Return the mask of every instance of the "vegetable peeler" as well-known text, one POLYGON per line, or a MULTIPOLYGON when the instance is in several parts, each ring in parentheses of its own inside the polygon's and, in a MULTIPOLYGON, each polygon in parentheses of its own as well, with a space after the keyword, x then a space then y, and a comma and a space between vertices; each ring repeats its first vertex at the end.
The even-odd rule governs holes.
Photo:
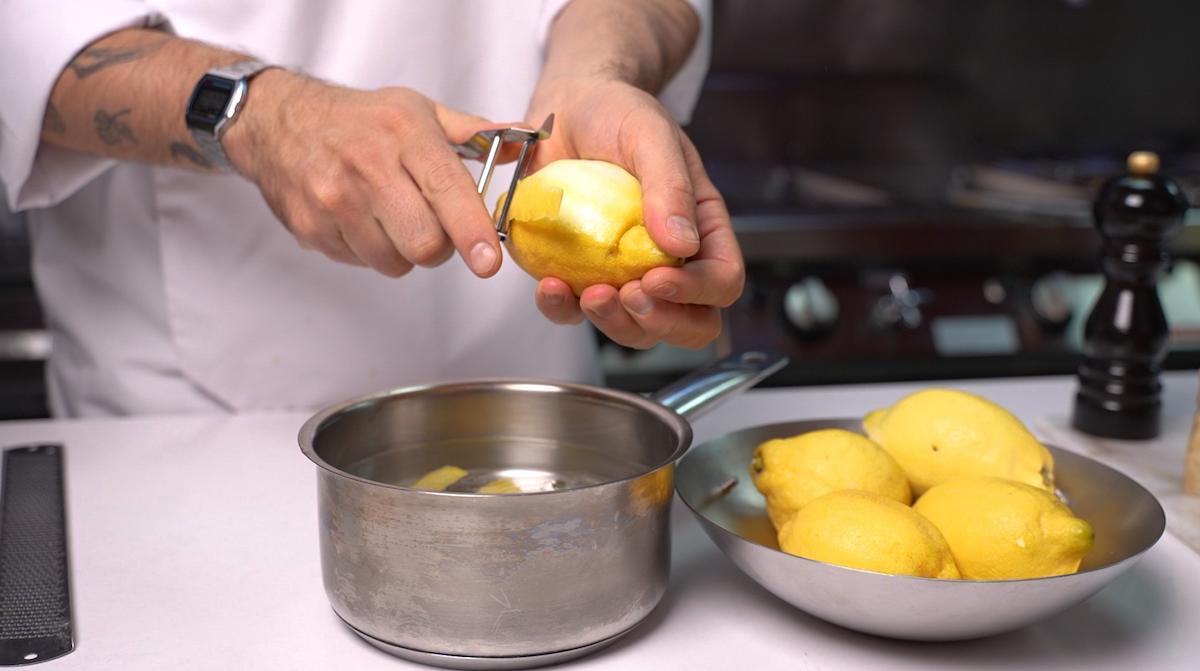
POLYGON ((485 197, 493 175, 500 150, 505 142, 521 142, 521 147, 510 186, 495 222, 496 231, 501 241, 506 240, 509 234, 510 225, 508 214, 518 181, 524 177, 532 156, 531 150, 538 141, 550 138, 555 114, 551 113, 537 130, 510 127, 478 132, 464 143, 454 145, 455 151, 464 158, 475 159, 484 158, 484 165, 478 181, 477 192, 481 197, 485 197))

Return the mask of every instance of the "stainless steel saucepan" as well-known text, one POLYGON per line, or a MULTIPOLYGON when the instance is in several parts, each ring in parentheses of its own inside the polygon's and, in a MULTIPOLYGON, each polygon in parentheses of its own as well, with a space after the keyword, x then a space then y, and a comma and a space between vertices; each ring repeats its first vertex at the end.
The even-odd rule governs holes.
POLYGON ((1087 457, 1052 447, 1057 485, 1076 515, 1093 525, 1096 541, 1077 574, 1034 579, 990 581, 940 580, 884 574, 833 565, 787 554, 778 549, 775 532, 765 512, 765 502, 750 478, 749 467, 755 448, 764 441, 831 427, 860 431, 860 422, 851 418, 789 422, 741 430, 695 447, 678 463, 677 486, 681 498, 697 516, 708 535, 739 568, 776 596, 819 618, 866 633, 911 640, 956 640, 992 635, 1022 627, 1070 607, 1106 586, 1127 569, 1162 537, 1165 527, 1164 511, 1151 493, 1123 474, 1087 457))
POLYGON ((649 398, 604 388, 529 380, 486 380, 399 389, 351 401, 320 412, 304 425, 298 438, 303 451, 318 467, 320 545, 325 589, 335 612, 362 638, 391 653, 420 662, 460 668, 520 668, 561 661, 593 651, 629 631, 655 608, 667 587, 669 562, 668 510, 673 494, 674 464, 690 447, 692 432, 687 420, 781 368, 787 360, 759 352, 728 357, 649 398), (451 463, 469 473, 445 493, 410 488, 424 473, 451 463), (478 494, 475 489, 494 478, 507 478, 522 490, 517 494, 478 494))

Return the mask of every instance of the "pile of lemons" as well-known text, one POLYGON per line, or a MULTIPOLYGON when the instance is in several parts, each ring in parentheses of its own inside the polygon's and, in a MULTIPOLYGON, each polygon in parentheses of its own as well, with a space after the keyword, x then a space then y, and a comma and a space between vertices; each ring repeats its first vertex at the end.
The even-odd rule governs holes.
POLYGON ((984 398, 957 390, 933 388, 911 394, 889 408, 873 411, 862 420, 866 436, 842 429, 828 429, 766 442, 757 447, 750 469, 755 484, 764 497, 783 552, 835 564, 887 573, 931 578, 989 580, 1034 578, 1074 573, 1093 544, 1092 526, 1077 517, 1055 494, 1052 454, 1011 413, 984 398))

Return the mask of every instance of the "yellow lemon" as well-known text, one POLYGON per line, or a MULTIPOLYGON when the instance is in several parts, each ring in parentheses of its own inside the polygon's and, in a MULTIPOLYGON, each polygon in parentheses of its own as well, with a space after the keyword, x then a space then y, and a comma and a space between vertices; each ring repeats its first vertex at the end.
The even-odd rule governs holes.
POLYGON ((940 530, 949 544, 963 577, 980 580, 1036 578, 1074 573, 1093 544, 1093 531, 1089 523, 1075 517, 1070 509, 1051 493, 1037 487, 998 478, 974 478, 949 481, 932 487, 913 506, 940 530))
POLYGON ((946 540, 934 525, 906 505, 874 493, 854 490, 842 490, 821 496, 799 510, 779 531, 779 545, 784 552, 828 563, 892 574, 933 578, 958 579, 960 575, 946 540))
POLYGON ((485 484, 478 489, 476 493, 489 494, 515 494, 522 493, 521 489, 512 479, 504 477, 493 480, 485 484))
POLYGON ((903 471, 890 455, 870 440, 858 434, 840 429, 825 429, 787 438, 768 440, 757 447, 751 465, 751 473, 755 485, 766 499, 768 515, 777 530, 798 510, 813 499, 833 491, 851 489, 870 491, 905 504, 911 503, 911 491, 903 471))
POLYGON ((866 436, 877 443, 880 441, 882 420, 887 415, 888 408, 874 410, 870 412, 863 418, 862 425, 866 436))
POLYGON ((451 465, 446 465, 425 474, 412 485, 413 488, 435 491, 442 491, 449 487, 467 475, 467 471, 459 467, 451 465))
POLYGON ((913 393, 889 408, 869 413, 863 420, 864 430, 895 458, 909 478, 914 494, 918 495, 934 485, 956 478, 978 476, 1002 477, 1053 491, 1053 457, 1015 416, 994 403, 973 394, 951 389, 932 388, 913 393))
MULTIPOLYGON (((560 160, 551 163, 520 181, 509 211, 511 226, 507 247, 516 264, 535 278, 556 277, 568 284, 577 296, 590 285, 605 284, 617 287, 641 277, 653 267, 682 265, 682 259, 665 254, 651 239, 644 225, 641 187, 636 178, 620 166, 601 160, 560 160)), ((497 205, 497 216, 504 199, 503 194, 497 205)))

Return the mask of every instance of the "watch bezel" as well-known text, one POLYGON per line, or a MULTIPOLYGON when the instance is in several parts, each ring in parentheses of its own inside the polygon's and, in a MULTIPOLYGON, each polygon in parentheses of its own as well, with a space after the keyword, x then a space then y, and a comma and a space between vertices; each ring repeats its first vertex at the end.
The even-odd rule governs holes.
POLYGON ((185 118, 189 128, 207 133, 219 139, 228 123, 236 116, 247 89, 246 78, 231 78, 210 72, 203 75, 195 87, 189 99, 185 118), (198 109, 198 103, 202 95, 214 90, 225 95, 220 107, 220 111, 207 114, 198 109))

